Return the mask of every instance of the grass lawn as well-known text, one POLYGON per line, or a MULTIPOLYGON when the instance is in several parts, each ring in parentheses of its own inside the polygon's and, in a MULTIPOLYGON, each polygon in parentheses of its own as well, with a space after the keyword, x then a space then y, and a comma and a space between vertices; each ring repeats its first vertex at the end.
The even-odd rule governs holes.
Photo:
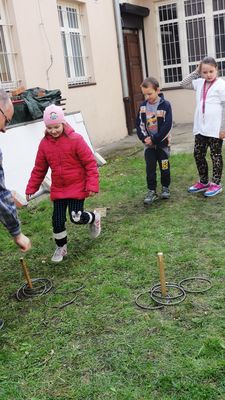
POLYGON ((143 198, 146 192, 144 157, 133 149, 108 161, 107 165, 101 168, 101 194, 87 201, 86 208, 109 207, 106 218, 102 219, 102 235, 94 241, 89 238, 87 227, 76 227, 68 222, 69 255, 61 264, 53 265, 50 261, 54 248, 51 227, 51 203, 45 199, 37 207, 19 211, 24 233, 32 238, 33 248, 25 257, 32 278, 44 277, 51 279, 58 291, 69 292, 83 285, 84 289, 77 293, 75 303, 61 309, 55 307, 73 298, 74 294, 49 294, 36 299, 20 302, 15 300, 14 294, 24 281, 20 263, 21 254, 10 239, 4 228, 0 227, 1 252, 0 257, 0 296, 1 308, 0 315, 6 322, 0 333, 0 400, 195 400, 225 400, 225 314, 224 310, 225 260, 224 232, 225 220, 225 193, 210 199, 204 198, 201 194, 189 195, 186 188, 195 181, 197 176, 193 157, 190 153, 171 156, 172 183, 170 200, 160 200, 147 208, 143 204, 143 198), (188 294, 184 302, 161 310, 147 311, 137 308, 134 300, 137 295, 159 281, 156 252, 164 252, 167 281, 178 282, 182 279, 194 276, 208 277, 212 283, 212 289, 204 294, 188 294))

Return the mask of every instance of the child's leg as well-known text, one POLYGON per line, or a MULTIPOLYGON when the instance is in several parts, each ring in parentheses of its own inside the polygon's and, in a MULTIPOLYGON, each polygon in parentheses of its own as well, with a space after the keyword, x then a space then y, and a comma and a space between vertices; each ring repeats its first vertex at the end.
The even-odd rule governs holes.
POLYGON ((72 222, 76 224, 89 224, 90 232, 90 234, 92 238, 96 238, 100 235, 101 229, 101 217, 99 213, 95 211, 93 212, 84 211, 83 208, 84 204, 84 200, 70 199, 68 200, 69 212, 69 213, 71 221, 72 222))
POLYGON ((94 222, 95 218, 95 214, 92 212, 88 212, 83 210, 84 204, 84 200, 73 199, 69 199, 68 202, 68 206, 70 219, 72 223, 79 224, 90 224, 94 222))
POLYGON ((53 213, 52 217, 53 231, 53 236, 55 240, 57 246, 60 247, 64 246, 67 242, 67 234, 65 225, 66 219, 67 199, 61 199, 57 200, 53 200, 53 213))
POLYGON ((158 148, 157 151, 157 156, 160 169, 161 173, 161 185, 164 187, 168 188, 170 184, 171 179, 170 176, 170 172, 169 153, 169 147, 164 147, 166 148, 158 148))
POLYGON ((52 261, 57 263, 62 261, 63 257, 67 255, 67 234, 65 226, 66 218, 67 200, 65 199, 61 199, 57 200, 53 200, 53 213, 52 217, 53 231, 53 235, 55 240, 56 246, 55 252, 54 253, 51 259, 52 261))
POLYGON ((157 184, 156 177, 157 156, 156 150, 155 148, 146 147, 144 153, 144 155, 146 163, 146 171, 147 185, 149 190, 151 190, 155 191, 156 189, 157 184))
POLYGON ((209 143, 209 138, 199 134, 195 135, 194 156, 199 175, 201 183, 206 184, 208 183, 208 165, 206 160, 206 156, 207 150, 209 143))
POLYGON ((210 138, 209 142, 210 150, 210 154, 212 161, 213 167, 213 171, 212 182, 218 185, 220 184, 222 173, 223 166, 222 151, 222 147, 223 141, 220 139, 214 138, 210 138))

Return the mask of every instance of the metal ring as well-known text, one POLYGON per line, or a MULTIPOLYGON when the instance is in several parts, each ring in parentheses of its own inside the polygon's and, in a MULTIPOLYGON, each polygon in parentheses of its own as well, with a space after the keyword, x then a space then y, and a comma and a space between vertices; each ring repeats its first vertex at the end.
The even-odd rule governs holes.
POLYGON ((181 303, 186 297, 186 293, 184 289, 180 286, 176 284, 172 283, 166 283, 166 287, 169 288, 175 288, 179 290, 180 292, 181 293, 176 296, 171 296, 167 295, 164 299, 164 297, 155 295, 155 292, 162 286, 159 284, 154 285, 150 292, 150 295, 151 297, 156 303, 164 305, 169 306, 175 305, 181 303), (176 302, 176 299, 180 299, 178 300, 176 302))
POLYGON ((138 299, 145 294, 148 293, 150 294, 151 290, 150 291, 146 291, 141 293, 136 297, 135 302, 137 306, 143 309, 150 310, 162 309, 165 306, 161 305, 149 306, 141 304, 138 301, 138 299))
POLYGON ((210 280, 206 278, 200 277, 189 277, 191 278, 187 278, 180 281, 179 284, 185 291, 185 292, 190 293, 203 293, 211 289, 212 285, 210 280), (183 285, 184 282, 194 281, 196 280, 203 281, 209 283, 209 287, 204 288, 206 289, 193 290, 189 289, 184 286, 183 285))
POLYGON ((22 300, 34 297, 38 297, 49 292, 53 287, 52 283, 49 279, 45 278, 36 278, 31 280, 32 283, 38 283, 36 282, 42 283, 42 284, 36 287, 32 288, 29 287, 27 283, 25 283, 18 289, 16 293, 16 297, 18 301, 22 301, 22 300))

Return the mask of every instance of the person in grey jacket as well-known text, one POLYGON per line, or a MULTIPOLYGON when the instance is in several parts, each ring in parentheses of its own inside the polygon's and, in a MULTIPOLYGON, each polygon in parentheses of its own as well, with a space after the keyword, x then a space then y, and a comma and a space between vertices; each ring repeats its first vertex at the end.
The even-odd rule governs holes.
MULTIPOLYGON (((31 247, 31 243, 29 238, 24 235, 21 230, 20 224, 17 213, 16 206, 13 199, 12 194, 5 186, 4 170, 2 164, 2 153, 0 148, 0 221, 5 227, 8 231, 17 246, 19 246, 21 251, 24 252, 28 251, 31 247)), ((14 111, 13 105, 8 95, 4 90, 0 90, 0 132, 5 132, 7 124, 9 124, 12 118, 14 111)), ((2 328, 4 320, 0 319, 0 329, 2 328)))

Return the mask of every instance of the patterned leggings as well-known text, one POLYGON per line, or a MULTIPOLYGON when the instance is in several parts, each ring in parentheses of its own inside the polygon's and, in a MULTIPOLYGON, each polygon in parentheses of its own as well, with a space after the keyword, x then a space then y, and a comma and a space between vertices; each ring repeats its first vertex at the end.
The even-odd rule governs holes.
POLYGON ((53 201, 53 213, 52 218, 53 232, 53 236, 55 239, 56 245, 60 247, 67 243, 67 235, 65 223, 66 223, 66 212, 68 207, 69 215, 70 219, 72 223, 77 224, 84 224, 93 223, 95 218, 95 214, 91 212, 87 212, 83 211, 84 204, 84 200, 72 199, 59 199, 53 201), (72 217, 72 211, 75 211, 75 213, 81 212, 80 215, 79 221, 74 221, 72 217))
POLYGON ((209 179, 208 174, 208 164, 206 160, 206 155, 208 147, 210 148, 210 155, 212 160, 213 170, 212 178, 212 182, 216 184, 220 184, 222 173, 223 166, 222 153, 222 146, 223 142, 220 138, 208 137, 198 134, 195 137, 194 156, 199 175, 201 183, 207 184, 209 179))

